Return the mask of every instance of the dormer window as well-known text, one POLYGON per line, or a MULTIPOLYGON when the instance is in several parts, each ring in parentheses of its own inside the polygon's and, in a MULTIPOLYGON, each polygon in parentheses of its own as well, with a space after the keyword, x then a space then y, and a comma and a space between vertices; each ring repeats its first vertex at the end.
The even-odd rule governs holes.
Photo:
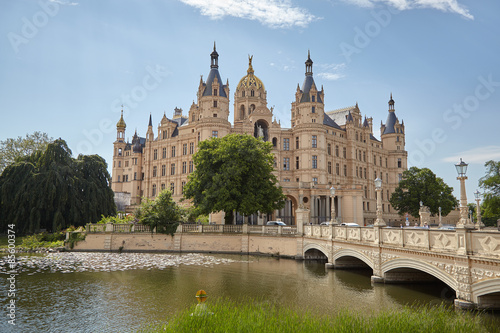
POLYGON ((254 90, 251 90, 251 97, 254 97, 254 90))
POLYGON ((314 101, 315 103, 315 96, 314 95, 311 97, 313 103, 314 101))
POLYGON ((242 93, 242 97, 245 97, 245 91, 243 89, 242 93))
POLYGON ((216 96, 217 96, 217 89, 214 89, 214 91, 213 95, 216 96))

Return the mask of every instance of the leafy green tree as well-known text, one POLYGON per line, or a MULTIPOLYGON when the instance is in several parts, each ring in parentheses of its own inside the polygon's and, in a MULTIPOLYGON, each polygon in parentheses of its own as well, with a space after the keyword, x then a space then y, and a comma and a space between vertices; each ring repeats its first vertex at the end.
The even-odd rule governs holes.
POLYGON ((192 200, 193 204, 199 208, 201 214, 208 214, 214 212, 225 211, 225 224, 232 224, 234 210, 244 215, 250 215, 257 212, 269 213, 284 206, 285 197, 281 188, 277 186, 277 179, 273 172, 274 157, 272 153, 272 144, 253 137, 249 135, 239 134, 231 134, 221 138, 213 138, 200 142, 198 151, 193 157, 196 168, 194 172, 190 174, 188 182, 184 188, 184 197, 192 200))
POLYGON ((80 155, 77 159, 71 158, 71 151, 64 140, 58 139, 48 145, 44 151, 38 150, 28 156, 19 158, 14 164, 9 164, 0 176, 0 232, 5 232, 8 224, 15 224, 17 233, 23 234, 36 232, 42 229, 55 232, 72 225, 79 226, 100 220, 101 214, 108 215, 116 215, 116 208, 113 197, 113 193, 109 186, 110 178, 105 160, 97 155, 84 156, 80 155))
POLYGON ((27 134, 24 138, 20 136, 16 139, 10 138, 0 142, 0 175, 6 167, 6 166, 13 163, 18 159, 22 157, 31 155, 36 151, 44 151, 49 143, 53 142, 53 138, 49 138, 47 134, 37 131, 32 134, 27 134))
POLYGON ((485 191, 481 208, 482 222, 488 226, 495 226, 498 219, 500 219, 500 161, 495 161, 491 160, 485 163, 486 170, 486 175, 480 179, 479 184, 485 191))
POLYGON ((163 190, 155 200, 144 199, 135 214, 141 224, 148 225, 152 230, 156 229, 156 232, 163 233, 174 234, 181 218, 181 208, 173 201, 171 193, 169 190, 163 190))
POLYGON ((402 215, 407 212, 417 219, 419 216, 420 202, 429 207, 431 214, 438 214, 440 206, 442 209, 442 215, 445 216, 458 205, 458 201, 452 194, 453 188, 444 183, 443 179, 435 175, 430 169, 426 168, 420 169, 416 167, 412 167, 408 170, 404 171, 403 177, 395 191, 391 196, 390 201, 391 205, 402 215))

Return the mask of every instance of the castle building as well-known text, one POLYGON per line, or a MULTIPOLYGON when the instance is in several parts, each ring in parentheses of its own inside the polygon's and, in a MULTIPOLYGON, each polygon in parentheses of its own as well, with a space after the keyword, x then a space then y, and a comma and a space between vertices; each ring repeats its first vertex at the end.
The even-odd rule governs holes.
MULTIPOLYGON (((383 180, 381 196, 384 221, 388 222, 402 219, 389 203, 389 199, 407 167, 407 153, 405 149, 405 127, 403 121, 399 121, 395 113, 395 103, 391 96, 388 105, 388 114, 385 124, 381 124, 379 140, 373 135, 373 118, 363 117, 357 104, 353 106, 327 112, 324 107, 325 93, 322 86, 319 90, 313 78, 313 63, 309 54, 305 64, 305 77, 301 87, 297 86, 291 108, 291 128, 283 128, 273 115, 273 108, 267 107, 267 92, 263 83, 255 74, 250 56, 247 74, 238 82, 234 95, 234 119, 232 125, 229 120, 230 96, 228 80, 225 85, 219 73, 218 54, 214 44, 209 74, 206 80, 200 79, 197 95, 197 102, 192 104, 186 116, 181 108, 175 108, 172 119, 164 115, 154 131, 151 114, 145 138, 135 133, 130 143, 125 141, 126 125, 122 115, 117 124, 117 138, 114 144, 112 176, 112 188, 120 209, 140 204, 141 197, 155 198, 161 190, 167 188, 172 192, 174 200, 179 201, 190 173, 194 171, 193 156, 200 141, 213 137, 222 137, 231 133, 246 133, 272 143, 275 157, 275 173, 287 198, 285 207, 271 214, 247 217, 247 222, 256 224, 279 218, 288 224, 295 224, 295 212, 299 207, 310 209, 310 223, 320 223, 331 219, 331 204, 335 205, 335 217, 342 222, 353 222, 362 225, 372 224, 376 218, 376 194, 374 181, 377 177, 383 180), (336 191, 333 203, 330 194, 330 189, 333 185, 336 191)), ((212 222, 222 223, 224 214, 212 215, 212 222)), ((236 214, 235 223, 241 223, 243 218, 236 214)))

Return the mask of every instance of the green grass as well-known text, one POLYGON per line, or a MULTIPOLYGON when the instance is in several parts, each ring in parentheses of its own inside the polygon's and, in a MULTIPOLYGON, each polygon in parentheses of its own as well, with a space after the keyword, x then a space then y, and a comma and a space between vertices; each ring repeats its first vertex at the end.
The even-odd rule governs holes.
POLYGON ((309 332, 313 333, 324 332, 368 332, 372 333, 409 332, 441 333, 446 332, 488 332, 487 328, 482 324, 479 316, 464 312, 455 312, 452 308, 440 307, 406 307, 401 310, 389 310, 377 313, 360 315, 352 311, 343 311, 327 316, 294 310, 288 307, 261 301, 250 301, 242 303, 236 303, 225 299, 206 304, 211 314, 200 316, 192 316, 195 306, 168 319, 167 323, 147 326, 142 332, 249 332, 309 332))

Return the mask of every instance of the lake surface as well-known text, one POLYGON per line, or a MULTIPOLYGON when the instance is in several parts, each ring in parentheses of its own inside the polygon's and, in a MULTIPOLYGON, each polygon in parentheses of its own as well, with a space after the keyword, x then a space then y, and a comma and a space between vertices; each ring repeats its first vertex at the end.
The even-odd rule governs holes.
MULTIPOLYGON (((405 305, 418 304, 453 304, 454 293, 444 284, 422 285, 371 285, 369 271, 325 270, 323 262, 313 262, 252 256, 189 254, 120 254, 64 253, 47 256, 25 257, 18 255, 20 273, 16 278, 17 289, 16 328, 8 324, 4 306, 0 327, 0 332, 135 332, 149 323, 165 321, 168 316, 196 304, 196 290, 204 289, 208 295, 207 304, 219 298, 238 300, 248 299, 271 300, 316 313, 330 314, 343 309, 350 309, 364 314, 386 309, 397 309, 405 305)), ((3 269, 0 301, 2 306, 8 304, 5 263, 3 269)), ((485 320, 498 320, 496 316, 485 315, 485 320)))

